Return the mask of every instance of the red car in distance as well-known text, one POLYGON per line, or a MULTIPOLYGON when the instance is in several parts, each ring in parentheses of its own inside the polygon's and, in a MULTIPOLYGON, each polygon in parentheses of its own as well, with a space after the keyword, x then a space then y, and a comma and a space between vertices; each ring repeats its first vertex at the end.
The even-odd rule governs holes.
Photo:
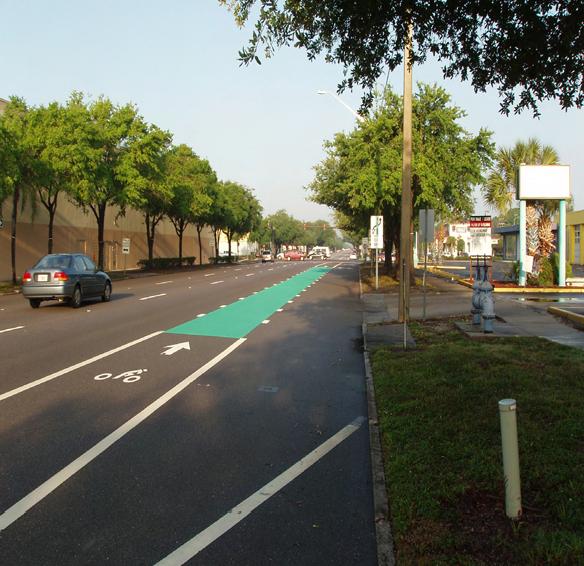
POLYGON ((284 260, 289 261, 300 261, 304 260, 304 254, 296 250, 289 250, 284 253, 284 260))

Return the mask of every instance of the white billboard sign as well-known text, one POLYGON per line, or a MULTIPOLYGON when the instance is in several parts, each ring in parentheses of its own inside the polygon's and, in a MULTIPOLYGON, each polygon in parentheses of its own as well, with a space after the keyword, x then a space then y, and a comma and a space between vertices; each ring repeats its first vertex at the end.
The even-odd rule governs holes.
POLYGON ((481 256, 479 255, 492 256, 491 226, 491 216, 472 216, 469 224, 470 240, 470 248, 469 252, 471 256, 481 256))
POLYGON ((566 165, 522 165, 519 167, 518 190, 518 199, 523 200, 544 200, 548 199, 565 200, 570 198, 570 166, 566 165))
POLYGON ((384 249, 383 240, 383 216, 371 216, 370 225, 370 249, 384 249))

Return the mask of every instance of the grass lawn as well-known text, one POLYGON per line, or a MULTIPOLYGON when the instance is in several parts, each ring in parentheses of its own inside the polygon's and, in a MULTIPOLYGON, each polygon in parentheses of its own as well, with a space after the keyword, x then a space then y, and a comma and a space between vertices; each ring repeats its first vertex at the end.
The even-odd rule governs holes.
MULTIPOLYGON (((376 290, 375 264, 367 263, 362 263, 360 269, 363 293, 385 293, 392 292, 397 293, 399 290, 399 280, 393 272, 389 272, 381 262, 378 266, 378 280, 379 286, 376 290)), ((413 282, 415 287, 422 288, 422 277, 416 277, 413 282)), ((427 280, 426 285, 428 291, 433 290, 429 280, 427 280)))
POLYGON ((584 564, 584 352, 535 338, 497 339, 471 341, 459 333, 450 320, 411 323, 410 328, 417 342, 417 349, 405 352, 382 347, 373 352, 372 361, 391 515, 398 564, 584 564), (518 523, 507 519, 505 513, 498 401, 505 398, 516 398, 518 405, 518 422, 523 515, 518 523))

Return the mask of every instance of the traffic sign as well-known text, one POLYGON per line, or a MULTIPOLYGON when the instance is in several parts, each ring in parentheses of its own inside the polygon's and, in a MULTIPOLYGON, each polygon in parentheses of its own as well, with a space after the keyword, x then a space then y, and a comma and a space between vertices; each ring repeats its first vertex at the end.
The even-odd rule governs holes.
POLYGON ((383 238, 383 216, 371 216, 370 227, 370 249, 384 249, 383 238))
POLYGON ((123 238, 122 241, 122 254, 130 254, 130 248, 131 242, 130 238, 123 238))

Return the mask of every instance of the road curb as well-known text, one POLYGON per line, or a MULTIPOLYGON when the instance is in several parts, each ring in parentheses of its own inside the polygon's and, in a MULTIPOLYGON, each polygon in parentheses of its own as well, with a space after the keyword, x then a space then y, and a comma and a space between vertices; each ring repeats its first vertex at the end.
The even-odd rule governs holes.
POLYGON ((381 444, 374 387, 371 367, 367 345, 367 324, 362 322, 363 348, 363 353, 366 379, 370 449, 372 472, 372 482, 374 509, 374 517, 376 534, 378 566, 395 566, 394 548, 390 522, 390 517, 381 444))
MULTIPOLYGON (((496 287, 496 283, 492 292, 499 293, 513 293, 524 294, 528 293, 561 294, 584 294, 584 288, 568 286, 564 287, 496 287)), ((438 268, 429 267, 428 272, 441 278, 448 279, 468 288, 472 288, 474 284, 465 279, 438 268)))
POLYGON ((567 310, 556 307, 551 306, 546 309, 549 313, 569 320, 579 326, 584 328, 584 315, 580 315, 567 310))

